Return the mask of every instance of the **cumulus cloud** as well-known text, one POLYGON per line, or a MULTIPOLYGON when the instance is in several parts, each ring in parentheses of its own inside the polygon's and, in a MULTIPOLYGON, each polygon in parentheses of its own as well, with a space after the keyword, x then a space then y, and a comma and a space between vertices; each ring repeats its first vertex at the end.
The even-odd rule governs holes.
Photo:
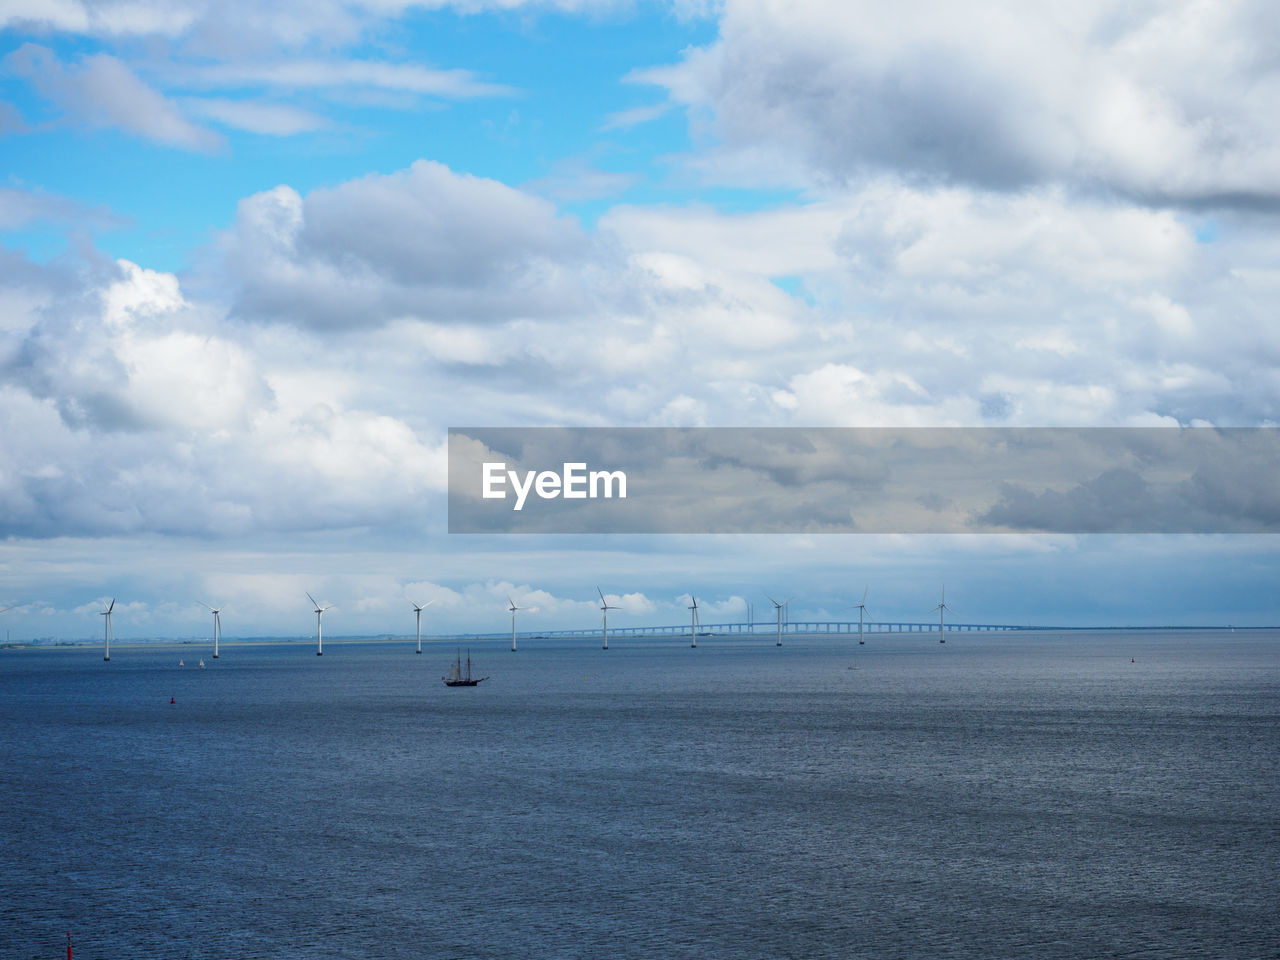
POLYGON ((114 127, 164 145, 203 152, 215 149, 223 143, 219 135, 188 121, 174 103, 146 84, 121 61, 107 54, 88 55, 75 65, 67 66, 48 48, 27 42, 5 58, 5 63, 12 71, 28 79, 40 94, 71 117, 93 126, 114 127))
POLYGON ((1049 15, 1039 5, 991 0, 976 7, 926 0, 896 5, 828 0, 781 4, 767 0, 727 0, 717 42, 688 52, 678 65, 638 72, 633 78, 659 84, 701 124, 703 117, 730 150, 778 152, 777 172, 787 172, 785 157, 799 158, 818 178, 839 182, 889 170, 905 175, 1003 190, 1053 183, 1114 191, 1141 199, 1273 206, 1280 197, 1280 124, 1271 105, 1280 93, 1280 71, 1270 53, 1278 42, 1276 21, 1264 3, 1203 4, 1192 1, 1118 8, 1108 2, 1078 3, 1049 15))
POLYGON ((95 270, 65 281, 31 316, 29 329, 9 332, 18 343, 7 360, 0 481, 6 532, 38 536, 140 532, 236 534, 251 530, 329 529, 423 515, 425 499, 444 486, 443 449, 394 416, 348 404, 327 380, 327 371, 295 366, 266 348, 228 335, 218 316, 187 302, 175 277, 122 261, 106 272, 95 270))
MULTIPOLYGON (((740 289, 757 309, 770 301, 748 284, 769 278, 796 335, 775 342, 767 365, 740 351, 721 350, 707 364, 734 356, 766 398, 742 409, 752 422, 853 425, 1004 423, 1034 425, 1186 423, 1198 416, 1220 423, 1261 423, 1279 411, 1262 384, 1272 382, 1276 353, 1265 306, 1276 281, 1269 259, 1276 245, 1264 222, 1240 215, 1222 219, 1224 231, 1213 244, 1197 241, 1195 220, 1168 209, 1074 195, 1054 186, 1013 193, 903 183, 888 176, 822 194, 809 203, 731 215, 701 207, 615 208, 599 222, 640 259, 742 278, 740 289)), ((707 423, 727 422, 714 412, 707 423)))
POLYGON ((617 208, 588 233, 540 197, 423 162, 399 173, 366 177, 304 195, 286 186, 247 198, 219 248, 230 285, 197 302, 172 275, 128 263, 89 261, 77 272, 0 257, 6 295, 26 299, 4 334, 8 457, 0 486, 12 532, 328 530, 343 526, 438 523, 444 479, 444 427, 477 423, 902 425, 1248 423, 1275 419, 1280 342, 1266 324, 1268 298, 1279 289, 1275 238, 1252 221, 1224 219, 1217 243, 1197 243, 1192 224, 1170 212, 1129 204, 1085 203, 1053 188, 1008 195, 877 181, 796 207, 728 215, 703 207, 617 208))
POLYGON ((577 223, 559 215, 550 203, 491 180, 455 173, 437 163, 420 160, 407 170, 388 175, 373 175, 303 196, 285 185, 243 200, 234 227, 222 240, 239 313, 257 319, 284 319, 310 326, 336 328, 376 325, 405 315, 430 320, 475 320, 573 314, 581 308, 582 288, 574 270, 584 244, 577 223))

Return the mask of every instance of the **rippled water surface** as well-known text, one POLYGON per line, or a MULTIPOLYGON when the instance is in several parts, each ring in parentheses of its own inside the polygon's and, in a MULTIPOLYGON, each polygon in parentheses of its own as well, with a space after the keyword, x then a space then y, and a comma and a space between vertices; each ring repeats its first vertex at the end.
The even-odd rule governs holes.
POLYGON ((944 646, 919 635, 794 640, 777 649, 770 640, 614 641, 606 654, 595 645, 530 640, 515 655, 495 642, 471 646, 486 681, 476 689, 446 689, 440 682, 455 649, 433 644, 417 657, 411 644, 328 645, 322 659, 305 645, 232 646, 198 671, 199 650, 119 648, 108 665, 91 649, 0 652, 0 957, 60 957, 71 929, 78 958, 241 957, 445 958, 1274 957, 1280 954, 1280 636, 1243 632, 1180 634, 954 635, 944 646))

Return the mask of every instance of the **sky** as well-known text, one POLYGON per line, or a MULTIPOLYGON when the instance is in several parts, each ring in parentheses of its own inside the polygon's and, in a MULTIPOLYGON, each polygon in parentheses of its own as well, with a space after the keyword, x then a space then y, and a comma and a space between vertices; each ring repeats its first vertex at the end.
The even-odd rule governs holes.
POLYGON ((858 0, 476 0, 280 2, 11 0, 0 8, 0 600, 10 637, 95 637, 111 597, 117 638, 208 635, 206 601, 222 607, 225 636, 305 636, 314 626, 306 591, 333 606, 324 623, 333 636, 412 632, 412 603, 434 600, 424 631, 504 630, 510 594, 529 629, 598 624, 597 584, 620 608, 611 625, 681 623, 691 593, 712 623, 766 607, 765 593, 794 595, 792 619, 841 617, 862 597, 881 620, 926 620, 944 582, 958 621, 1073 624, 1280 623, 1280 553, 1273 535, 448 535, 445 520, 449 426, 692 427, 1272 427, 1280 417, 1280 113, 1280 20, 1265 2, 877 4, 858 0))

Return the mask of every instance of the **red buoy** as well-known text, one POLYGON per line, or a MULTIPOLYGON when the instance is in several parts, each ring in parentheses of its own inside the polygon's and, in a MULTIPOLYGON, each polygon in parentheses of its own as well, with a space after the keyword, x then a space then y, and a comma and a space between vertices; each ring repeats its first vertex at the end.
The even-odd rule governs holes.
POLYGON ((171 704, 176 704, 176 701, 174 697, 171 697, 171 704))

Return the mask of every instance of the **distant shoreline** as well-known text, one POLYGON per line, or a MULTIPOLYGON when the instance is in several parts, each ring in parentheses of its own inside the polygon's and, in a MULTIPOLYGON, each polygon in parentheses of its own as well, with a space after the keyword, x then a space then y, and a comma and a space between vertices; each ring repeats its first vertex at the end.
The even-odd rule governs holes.
MULTIPOLYGON (((1098 632, 1150 634, 1161 631, 1188 632, 1245 633, 1280 631, 1280 626, 1249 626, 1162 625, 1158 626, 1071 626, 1002 630, 946 632, 960 641, 966 637, 1000 635, 1012 641, 1018 636, 1098 632)), ((170 649, 183 650, 195 648, 201 650, 212 646, 212 638, 197 639, 113 640, 112 647, 118 650, 170 649)), ((13 642, 0 645, 0 652, 24 650, 55 651, 80 651, 104 647, 101 639, 51 642, 13 642)), ((264 637, 248 639, 219 639, 222 648, 240 648, 275 645, 310 646, 315 644, 315 638, 264 637)), ((400 637, 337 637, 325 639, 326 645, 339 646, 393 644, 417 644, 416 636, 400 637)), ((504 642, 510 638, 508 634, 422 637, 422 644, 455 644, 465 642, 504 642)), ((698 639, 716 641, 746 641, 771 639, 772 634, 700 633, 698 639)), ((804 640, 849 640, 855 635, 845 632, 819 633, 784 633, 783 637, 793 642, 804 640)), ((610 635, 617 642, 669 642, 687 638, 687 634, 677 635, 610 635)), ((881 642, 887 639, 928 638, 935 631, 867 632, 866 637, 881 642)), ((589 636, 555 636, 552 630, 546 635, 519 635, 520 641, 591 641, 589 636)))

